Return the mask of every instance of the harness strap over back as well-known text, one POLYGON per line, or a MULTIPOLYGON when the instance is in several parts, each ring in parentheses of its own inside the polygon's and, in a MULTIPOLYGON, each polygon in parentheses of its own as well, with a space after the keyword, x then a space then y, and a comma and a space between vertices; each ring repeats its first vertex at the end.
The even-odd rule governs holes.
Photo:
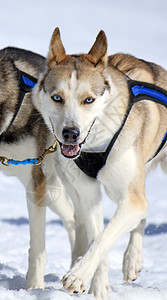
MULTIPOLYGON (((129 103, 127 111, 123 121, 120 127, 111 140, 105 152, 95 153, 97 152, 81 152, 81 154, 78 158, 74 160, 78 167, 87 175, 93 178, 96 178, 99 171, 105 164, 108 156, 124 126, 131 110, 134 104, 140 101, 145 100, 149 100, 165 106, 167 109, 167 91, 155 85, 144 82, 131 80, 128 76, 127 79, 129 90, 129 103)), ((158 154, 165 144, 167 140, 167 130, 162 141, 154 156, 150 160, 154 158, 158 154)))
MULTIPOLYGON (((148 100, 155 102, 164 106, 167 108, 167 91, 159 87, 152 84, 147 83, 143 82, 136 81, 130 80, 129 83, 130 89, 132 93, 132 96, 131 96, 135 104, 137 102, 145 99, 148 100)), ((163 147, 167 141, 167 131, 166 131, 160 145, 154 155, 149 161, 150 161, 155 157, 156 157, 163 147)))
POLYGON ((19 111, 23 101, 26 93, 31 92, 32 88, 34 87, 37 82, 37 79, 26 73, 16 68, 17 71, 17 75, 19 83, 19 89, 20 87, 19 93, 18 100, 14 114, 12 119, 9 125, 5 131, 0 136, 0 141, 3 139, 4 135, 8 132, 14 121, 19 111))

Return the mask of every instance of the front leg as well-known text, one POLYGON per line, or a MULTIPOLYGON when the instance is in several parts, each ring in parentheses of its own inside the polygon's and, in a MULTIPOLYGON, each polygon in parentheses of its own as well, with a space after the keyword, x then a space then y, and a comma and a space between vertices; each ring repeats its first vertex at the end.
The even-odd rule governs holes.
MULTIPOLYGON (((83 256, 86 252, 90 244, 94 239, 103 229, 103 217, 101 197, 100 186, 99 181, 91 180, 82 173, 76 178, 75 186, 70 185, 69 190, 70 196, 73 201, 75 209, 76 227, 76 240, 73 254, 73 258, 74 267, 80 262, 80 258, 77 260, 78 256, 83 256), (79 178, 78 182, 77 178, 79 178), (76 261, 78 262, 74 263, 76 261)), ((108 288, 108 260, 104 259, 100 264, 93 274, 93 278, 90 287, 89 292, 100 299, 104 299, 104 295, 106 295, 108 288)), ((87 269, 85 273, 86 277, 85 280, 89 277, 89 273, 87 277, 87 269)), ((75 286, 73 286, 71 290, 73 293, 75 290, 75 286)), ((81 291, 81 293, 86 286, 85 283, 81 291)), ((64 184, 68 189, 68 182, 64 184)), ((79 282, 80 278, 76 281, 79 282)), ((76 291, 78 291, 77 286, 76 291)), ((82 281, 81 284, 82 287, 82 281)))
POLYGON ((71 254, 73 253, 75 241, 75 221, 74 208, 66 194, 64 187, 62 183, 59 178, 52 175, 50 176, 48 176, 47 183, 47 190, 46 195, 47 193, 46 202, 47 206, 55 213, 59 216, 63 223, 65 228, 67 231, 71 248, 71 254))
POLYGON ((45 216, 46 212, 45 197, 46 189, 45 182, 45 178, 40 168, 41 167, 36 167, 35 171, 34 171, 33 175, 34 180, 29 183, 27 187, 27 202, 29 215, 30 237, 29 261, 29 263, 27 275, 27 279, 25 287, 27 289, 44 289, 44 269, 46 261, 45 244, 45 216))
POLYGON ((118 208, 113 218, 102 232, 97 235, 97 236, 91 244, 88 250, 81 260, 79 260, 71 270, 64 276, 63 280, 63 284, 66 289, 71 292, 76 292, 81 293, 84 291, 91 280, 100 262, 106 254, 118 239, 125 233, 131 230, 138 225, 141 220, 145 217, 147 206, 147 202, 144 196, 141 197, 140 193, 138 194, 135 189, 134 191, 131 191, 131 195, 123 199, 121 203, 118 206, 118 208))

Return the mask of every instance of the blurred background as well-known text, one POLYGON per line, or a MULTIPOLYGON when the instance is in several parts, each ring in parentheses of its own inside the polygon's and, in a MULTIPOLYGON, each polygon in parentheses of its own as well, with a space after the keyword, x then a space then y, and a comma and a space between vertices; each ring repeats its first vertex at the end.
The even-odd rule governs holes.
POLYGON ((0 36, 1 48, 9 45, 16 46, 32 50, 45 55, 47 54, 49 42, 54 28, 58 26, 61 30, 62 38, 66 50, 69 54, 74 53, 87 52, 94 41, 96 36, 101 28, 105 31, 108 38, 109 50, 110 54, 117 52, 127 52, 139 57, 148 60, 156 62, 167 68, 167 1, 165 0, 142 0, 138 1, 134 0, 104 0, 102 1, 96 0, 25 0, 0 0, 0 36))

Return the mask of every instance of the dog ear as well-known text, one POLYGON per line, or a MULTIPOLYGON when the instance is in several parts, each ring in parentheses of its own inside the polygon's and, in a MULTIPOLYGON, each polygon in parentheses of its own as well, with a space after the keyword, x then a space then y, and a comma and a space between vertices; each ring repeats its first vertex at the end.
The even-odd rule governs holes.
POLYGON ((104 31, 101 30, 98 35, 97 34, 96 40, 92 47, 86 56, 86 57, 89 61, 95 65, 102 63, 104 65, 108 64, 107 63, 107 39, 105 34, 104 31))
POLYGON ((62 61, 68 57, 66 54, 64 47, 61 40, 59 28, 57 26, 54 31, 51 40, 50 45, 49 52, 47 60, 47 63, 48 67, 53 67, 57 64, 58 64, 62 61))

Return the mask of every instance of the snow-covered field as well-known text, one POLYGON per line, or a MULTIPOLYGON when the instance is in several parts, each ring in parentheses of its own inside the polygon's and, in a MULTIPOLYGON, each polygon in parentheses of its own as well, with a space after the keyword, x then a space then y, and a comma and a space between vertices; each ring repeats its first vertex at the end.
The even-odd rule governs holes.
MULTIPOLYGON (((53 0, 0 0, 1 7, 0 12, 0 34, 1 48, 11 45, 29 49, 45 55, 47 54, 49 41, 54 27, 59 26, 61 31, 63 42, 68 53, 85 52, 89 50, 99 30, 103 28, 109 38, 109 53, 114 53, 120 51, 130 53, 147 60, 156 62, 167 68, 167 0, 142 0, 138 1, 130 0, 121 0, 117 1, 107 0, 100 1, 96 0, 63 0, 59 1, 53 0)), ((47 261, 45 273, 45 280, 46 290, 24 291, 25 275, 27 268, 27 250, 29 246, 29 236, 27 210, 24 189, 15 177, 6 177, 0 173, 0 213, 0 300, 12 300, 19 299, 32 300, 36 299, 43 300, 65 300, 76 299, 77 295, 71 296, 61 289, 60 279, 69 268, 70 260, 70 252, 67 234, 58 217, 48 210, 47 214, 46 237, 47 261)), ((167 187, 165 175, 158 169, 148 177, 146 185, 148 198, 150 203, 147 222, 146 233, 144 237, 144 248, 143 252, 144 258, 143 268, 139 277, 133 285, 125 284, 122 280, 121 266, 123 253, 127 245, 128 235, 122 238, 109 253, 110 265, 110 287, 108 299, 115 300, 163 300, 167 299, 167 187)), ((107 221, 113 214, 115 207, 104 194, 103 198, 105 220, 107 221)), ((78 297, 83 300, 94 299, 92 296, 84 294, 78 297)))

